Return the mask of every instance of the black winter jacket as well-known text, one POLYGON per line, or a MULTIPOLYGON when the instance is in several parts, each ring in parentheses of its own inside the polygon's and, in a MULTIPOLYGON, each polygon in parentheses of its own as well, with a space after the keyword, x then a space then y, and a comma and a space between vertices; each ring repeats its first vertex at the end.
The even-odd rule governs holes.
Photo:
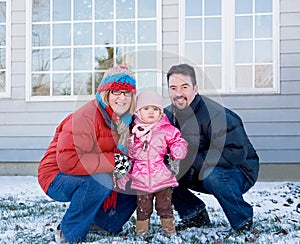
MULTIPOLYGON (((200 174, 200 179, 202 170, 209 167, 220 167, 229 168, 236 166, 241 170, 251 185, 254 185, 258 177, 259 165, 259 158, 256 152, 248 138, 241 119, 237 114, 207 97, 197 94, 191 105, 183 110, 179 110, 172 105, 165 108, 165 112, 172 124, 179 128, 182 134, 183 138, 187 140, 188 144, 188 154, 186 158, 181 161, 181 166, 178 178, 180 178, 184 175, 183 179, 191 179, 200 174)), ((185 182, 186 185, 192 182, 185 182)))

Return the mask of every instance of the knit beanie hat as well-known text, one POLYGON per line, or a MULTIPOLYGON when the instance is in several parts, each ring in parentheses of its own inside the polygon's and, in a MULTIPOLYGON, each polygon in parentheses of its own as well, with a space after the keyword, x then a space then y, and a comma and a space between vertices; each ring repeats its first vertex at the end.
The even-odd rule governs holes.
POLYGON ((104 75, 102 80, 97 89, 98 94, 99 93, 103 91, 110 90, 124 90, 130 92, 136 93, 136 81, 133 72, 129 70, 126 66, 117 66, 109 69, 104 75))
POLYGON ((151 91, 146 91, 139 93, 136 98, 137 103, 136 112, 138 112, 142 107, 152 105, 157 107, 161 109, 161 112, 163 112, 163 100, 162 96, 155 92, 151 91))

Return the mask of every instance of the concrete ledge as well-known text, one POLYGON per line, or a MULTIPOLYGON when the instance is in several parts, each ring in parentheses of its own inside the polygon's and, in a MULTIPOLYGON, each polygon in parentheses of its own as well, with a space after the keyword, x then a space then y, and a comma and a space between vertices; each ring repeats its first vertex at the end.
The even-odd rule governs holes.
POLYGON ((267 163, 269 164, 260 164, 260 168, 258 181, 265 182, 269 182, 271 181, 276 182, 281 182, 285 181, 290 182, 300 182, 300 163, 281 163, 271 164, 267 163))
POLYGON ((38 165, 40 165, 38 163, 22 162, 7 162, 9 163, 0 162, 0 175, 3 176, 27 176, 25 175, 37 176, 38 165))
MULTIPOLYGON (((260 169, 258 181, 265 182, 272 182, 270 181, 279 182, 300 182, 300 163, 286 163, 266 164, 260 163, 260 169)), ((29 175, 37 176, 38 163, 22 162, 10 162, 6 163, 4 162, 0 162, 0 175, 13 176, 18 175, 22 176, 29 175)))

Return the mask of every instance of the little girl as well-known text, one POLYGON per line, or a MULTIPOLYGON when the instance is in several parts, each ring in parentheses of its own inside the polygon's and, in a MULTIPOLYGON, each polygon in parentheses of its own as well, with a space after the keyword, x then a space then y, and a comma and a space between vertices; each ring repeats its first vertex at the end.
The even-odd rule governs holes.
POLYGON ((176 127, 172 126, 163 111, 163 98, 156 93, 152 92, 142 92, 137 97, 137 107, 135 113, 135 118, 129 143, 128 152, 133 164, 132 171, 123 178, 118 180, 118 184, 119 188, 124 189, 128 180, 131 179, 131 188, 137 190, 137 211, 136 236, 143 236, 147 235, 149 228, 149 223, 150 217, 153 211, 153 200, 155 196, 155 208, 160 218, 163 231, 168 237, 176 233, 173 212, 173 206, 171 201, 172 197, 172 187, 179 186, 176 178, 164 163, 164 155, 168 153, 168 147, 172 157, 176 160, 182 160, 187 155, 187 142, 181 137, 181 133, 176 127))

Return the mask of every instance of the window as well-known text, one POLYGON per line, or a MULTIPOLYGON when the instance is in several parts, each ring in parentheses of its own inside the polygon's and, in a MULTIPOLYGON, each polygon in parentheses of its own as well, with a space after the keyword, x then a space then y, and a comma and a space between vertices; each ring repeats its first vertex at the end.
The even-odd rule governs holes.
POLYGON ((10 17, 10 8, 9 1, 4 0, 0 0, 0 98, 3 98, 10 97, 11 92, 10 81, 10 26, 9 22, 11 18, 10 17))
POLYGON ((278 33, 279 29, 278 22, 278 0, 185 0, 181 6, 183 19, 182 24, 182 30, 181 56, 184 57, 186 62, 190 62, 196 68, 200 91, 209 93, 215 91, 222 93, 255 93, 278 92, 279 86, 278 74, 279 70, 278 63, 278 46, 279 48, 278 33))
POLYGON ((32 35, 28 48, 29 52, 28 69, 29 73, 28 80, 28 88, 27 100, 34 100, 49 99, 58 100, 73 99, 79 96, 84 97, 95 94, 96 89, 105 71, 109 68, 118 64, 127 66, 136 72, 136 76, 139 85, 150 85, 157 86, 156 82, 162 80, 157 78, 156 70, 158 70, 159 60, 155 51, 161 49, 160 8, 157 0, 79 0, 31 0, 27 10, 31 12, 29 21, 32 35))

